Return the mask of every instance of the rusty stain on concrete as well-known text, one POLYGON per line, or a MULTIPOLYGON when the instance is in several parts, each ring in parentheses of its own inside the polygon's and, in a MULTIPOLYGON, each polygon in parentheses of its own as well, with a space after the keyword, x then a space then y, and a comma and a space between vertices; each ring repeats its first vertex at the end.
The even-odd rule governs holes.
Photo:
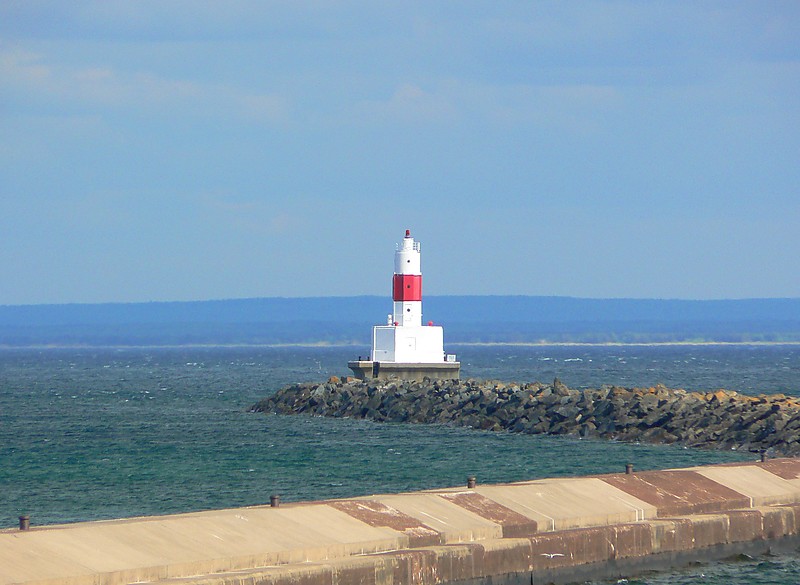
POLYGON ((537 533, 537 522, 502 505, 474 491, 467 492, 453 492, 440 494, 440 496, 495 523, 501 525, 503 530, 503 537, 510 538, 530 535, 537 533))
POLYGON ((650 471, 627 475, 618 474, 600 477, 602 480, 656 507, 658 512, 658 517, 665 517, 677 515, 706 513, 750 507, 750 498, 708 478, 694 471, 672 470, 668 471, 650 471))
POLYGON ((441 533, 433 529, 408 515, 393 508, 381 502, 372 500, 341 500, 330 502, 329 505, 373 527, 387 527, 405 534, 409 537, 409 546, 413 548, 427 546, 442 543, 441 533))
POLYGON ((783 479, 789 480, 800 479, 800 459, 796 458, 788 458, 784 459, 775 459, 757 463, 758 466, 775 475, 783 479))

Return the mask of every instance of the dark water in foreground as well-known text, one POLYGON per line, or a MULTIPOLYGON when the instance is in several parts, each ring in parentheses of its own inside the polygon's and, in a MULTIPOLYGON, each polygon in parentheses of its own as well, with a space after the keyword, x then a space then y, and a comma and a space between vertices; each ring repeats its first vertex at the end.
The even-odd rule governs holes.
MULTIPOLYGON (((42 524, 262 504, 275 492, 285 501, 319 499, 460 485, 469 474, 489 482, 619 471, 630 461, 639 469, 677 467, 754 458, 753 454, 485 432, 431 425, 380 424, 358 420, 268 416, 246 413, 247 407, 285 384, 347 374, 345 363, 366 348, 246 348, 0 350, 0 527, 15 526, 18 514, 29 513, 34 524, 42 524)), ((457 347, 464 376, 522 381, 561 379, 572 388, 603 385, 648 386, 658 383, 694 390, 730 389, 742 392, 800 394, 800 346, 599 347, 457 347)), ((735 563, 714 563, 669 574, 654 575, 630 583, 800 583, 800 558, 789 555, 735 563)))

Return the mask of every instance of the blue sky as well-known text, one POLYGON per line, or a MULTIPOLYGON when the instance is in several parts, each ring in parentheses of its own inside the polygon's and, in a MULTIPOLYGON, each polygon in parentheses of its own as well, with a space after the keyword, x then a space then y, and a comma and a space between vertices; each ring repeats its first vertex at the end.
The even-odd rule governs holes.
POLYGON ((389 295, 394 246, 408 227, 422 242, 425 294, 504 294, 695 299, 699 298, 800 297, 800 2, 706 2, 440 2, 70 1, 2 0, 0 8, 0 304, 216 299, 272 296, 389 295))

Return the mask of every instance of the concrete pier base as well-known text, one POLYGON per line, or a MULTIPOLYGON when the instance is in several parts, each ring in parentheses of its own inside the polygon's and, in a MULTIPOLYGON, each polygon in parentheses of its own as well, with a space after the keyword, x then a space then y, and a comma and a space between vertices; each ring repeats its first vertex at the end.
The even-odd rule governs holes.
POLYGON ((588 564, 507 574, 497 577, 472 579, 452 582, 447 585, 527 585, 533 584, 560 585, 582 584, 589 581, 626 579, 635 575, 642 575, 655 571, 666 571, 689 566, 696 563, 706 563, 731 559, 736 560, 737 555, 746 555, 752 557, 768 554, 795 553, 800 549, 800 536, 788 536, 778 540, 762 540, 721 544, 701 549, 694 549, 686 551, 658 553, 645 556, 614 559, 588 564))
POLYGON ((167 516, 0 530, 0 585, 120 585, 137 581, 165 585, 392 585, 565 583, 610 577, 631 577, 642 571, 722 558, 739 553, 753 554, 795 548, 800 540, 800 459, 777 460, 660 471, 647 471, 574 478, 543 479, 504 484, 488 484, 315 502, 283 503, 278 507, 262 506, 167 516))
POLYGON ((384 380, 394 378, 420 381, 425 378, 434 379, 458 379, 460 374, 460 362, 412 363, 380 362, 368 361, 348 361, 348 368, 352 370, 356 378, 384 380))

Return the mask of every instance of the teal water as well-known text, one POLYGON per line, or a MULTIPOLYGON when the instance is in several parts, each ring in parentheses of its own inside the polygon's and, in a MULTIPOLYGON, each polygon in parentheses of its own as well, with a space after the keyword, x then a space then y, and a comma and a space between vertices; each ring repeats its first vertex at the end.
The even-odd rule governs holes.
MULTIPOLYGON (((361 420, 268 416, 246 412, 247 407, 286 384, 347 374, 345 363, 366 348, 245 348, 0 350, 0 527, 14 526, 20 513, 30 514, 34 525, 262 504, 275 492, 286 502, 461 485, 469 474, 489 482, 619 471, 630 461, 639 469, 676 467, 753 458, 754 454, 486 432, 435 425, 379 424, 361 420)), ((725 388, 747 393, 800 394, 800 347, 790 346, 604 347, 457 347, 465 377, 523 381, 560 379, 573 388, 604 385, 648 386, 658 383, 695 390, 725 388)), ((691 572, 676 572, 669 581, 660 573, 637 583, 796 583, 800 581, 798 560, 786 555, 740 563, 717 563, 702 567, 706 576, 719 568, 721 577, 701 577, 691 572), (755 581, 762 572, 773 581, 755 581)))
POLYGON ((630 585, 762 585, 795 585, 800 582, 800 554, 777 555, 764 555, 757 557, 740 556, 724 561, 709 563, 701 563, 667 572, 653 573, 635 578, 598 582, 591 582, 591 585, 606 585, 612 583, 630 585))

